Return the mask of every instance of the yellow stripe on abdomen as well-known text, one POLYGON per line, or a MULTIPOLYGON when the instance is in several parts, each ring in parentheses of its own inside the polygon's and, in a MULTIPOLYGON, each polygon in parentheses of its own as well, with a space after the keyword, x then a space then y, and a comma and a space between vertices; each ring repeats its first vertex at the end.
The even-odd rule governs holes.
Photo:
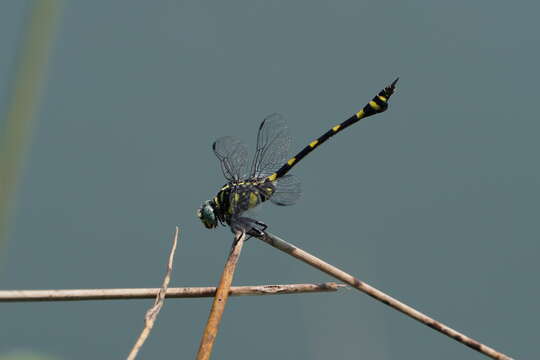
POLYGON ((373 109, 378 111, 379 110, 381 109, 380 105, 379 105, 374 101, 373 100, 369 102, 369 106, 373 109))

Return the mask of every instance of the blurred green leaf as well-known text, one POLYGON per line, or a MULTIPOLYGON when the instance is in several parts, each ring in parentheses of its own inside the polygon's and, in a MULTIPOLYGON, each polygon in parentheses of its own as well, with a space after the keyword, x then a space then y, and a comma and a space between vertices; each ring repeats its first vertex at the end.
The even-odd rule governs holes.
POLYGON ((4 354, 0 354, 0 360, 58 360, 61 358, 47 355, 36 352, 29 350, 17 350, 4 354))

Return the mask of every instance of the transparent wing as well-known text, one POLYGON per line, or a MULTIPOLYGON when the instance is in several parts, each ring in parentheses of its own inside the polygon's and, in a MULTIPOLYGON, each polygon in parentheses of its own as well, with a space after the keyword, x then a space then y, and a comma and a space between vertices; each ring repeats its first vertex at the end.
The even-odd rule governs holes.
POLYGON ((276 205, 285 206, 293 205, 299 199, 301 194, 301 190, 300 181, 293 175, 285 175, 278 180, 276 184, 276 189, 274 193, 270 198, 270 201, 276 205))
POLYGON ((213 151, 220 162, 221 168, 225 178, 230 181, 245 179, 246 175, 246 167, 248 159, 248 154, 247 147, 239 140, 233 137, 227 136, 218 139, 212 144, 213 151))
POLYGON ((265 118, 260 125, 257 137, 257 145, 250 171, 250 177, 257 178, 267 176, 271 174, 284 164, 288 157, 289 153, 289 146, 291 141, 285 121, 280 114, 274 113, 265 118))

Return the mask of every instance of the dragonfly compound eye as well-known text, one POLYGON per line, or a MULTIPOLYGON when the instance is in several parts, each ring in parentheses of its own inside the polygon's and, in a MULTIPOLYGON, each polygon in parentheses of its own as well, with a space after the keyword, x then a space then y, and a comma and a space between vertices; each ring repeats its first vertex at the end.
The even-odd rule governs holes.
POLYGON ((197 215, 205 227, 210 229, 213 228, 217 227, 217 219, 213 208, 210 203, 210 201, 205 201, 202 205, 197 211, 197 215))

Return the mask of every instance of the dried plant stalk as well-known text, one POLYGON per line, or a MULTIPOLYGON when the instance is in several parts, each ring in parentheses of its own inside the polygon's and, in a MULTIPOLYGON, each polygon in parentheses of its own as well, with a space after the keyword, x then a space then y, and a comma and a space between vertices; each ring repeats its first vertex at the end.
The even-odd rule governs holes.
POLYGON ((166 273, 161 287, 156 297, 154 304, 147 312, 145 316, 145 326, 129 354, 126 360, 134 360, 150 333, 152 329, 158 314, 163 306, 167 289, 170 282, 173 266, 174 256, 178 241, 179 229, 177 225, 173 238, 173 242, 168 261, 166 273))
POLYGON ((267 234, 259 239, 276 248, 342 281, 414 319, 456 340, 477 351, 494 359, 501 360, 512 360, 512 358, 485 345, 437 321, 375 288, 332 265, 318 258, 270 233, 265 233, 267 234))
MULTIPOLYGON (((125 289, 84 289, 62 290, 8 290, 0 291, 0 302, 27 302, 72 301, 113 300, 146 299, 155 298, 161 290, 160 288, 127 288, 125 289)), ((327 292, 335 291, 347 286, 333 282, 328 282, 319 284, 285 284, 265 285, 243 286, 231 286, 229 296, 242 296, 275 295, 302 293, 327 292)), ((216 287, 182 287, 178 288, 168 288, 165 295, 168 298, 195 298, 214 297, 216 292, 216 287)))
POLYGON ((235 239, 227 261, 219 284, 216 293, 211 309, 209 317, 202 338, 196 360, 206 360, 210 359, 214 342, 217 335, 218 330, 228 297, 235 270, 245 238, 245 232, 237 232, 235 235, 235 239))

